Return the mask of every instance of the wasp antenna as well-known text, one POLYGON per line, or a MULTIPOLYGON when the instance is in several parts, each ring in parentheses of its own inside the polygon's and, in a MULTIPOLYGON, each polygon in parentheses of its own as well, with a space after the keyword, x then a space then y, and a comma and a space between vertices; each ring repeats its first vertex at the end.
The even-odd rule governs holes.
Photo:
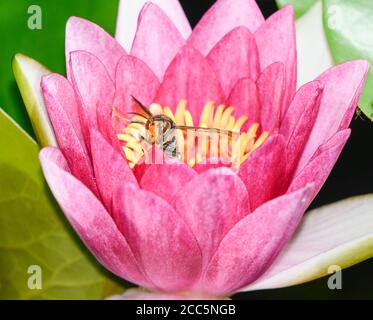
POLYGON ((145 122, 137 121, 128 120, 130 124, 138 124, 145 125, 146 123, 145 122))
POLYGON ((116 118, 120 119, 129 123, 134 123, 145 124, 145 122, 138 121, 134 121, 129 119, 124 116, 119 112, 117 111, 115 107, 113 107, 113 114, 116 118))
POLYGON ((127 112, 127 114, 136 115, 137 115, 147 120, 148 118, 144 115, 140 113, 136 112, 127 112))
POLYGON ((153 115, 148 108, 144 105, 136 98, 132 95, 131 96, 132 98, 139 106, 145 113, 151 117, 153 117, 153 115))

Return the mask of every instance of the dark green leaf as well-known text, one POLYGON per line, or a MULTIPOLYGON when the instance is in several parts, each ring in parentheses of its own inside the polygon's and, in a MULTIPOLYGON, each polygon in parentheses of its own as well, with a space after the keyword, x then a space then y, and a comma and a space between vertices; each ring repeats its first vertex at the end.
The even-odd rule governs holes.
POLYGON ((11 63, 12 59, 16 53, 23 53, 39 61, 49 69, 55 72, 61 73, 65 73, 64 50, 65 25, 69 16, 81 16, 97 23, 113 34, 115 29, 118 0, 66 0, 62 1, 56 0, 17 0, 15 1, 0 1, 0 31, 2 44, 0 52, 0 68, 1 72, 0 81, 0 104, 8 114, 12 116, 28 133, 33 135, 32 128, 14 79, 11 67, 11 63), (33 15, 28 13, 28 8, 33 5, 37 5, 41 8, 42 16, 42 29, 30 30, 28 26, 28 19, 33 15))

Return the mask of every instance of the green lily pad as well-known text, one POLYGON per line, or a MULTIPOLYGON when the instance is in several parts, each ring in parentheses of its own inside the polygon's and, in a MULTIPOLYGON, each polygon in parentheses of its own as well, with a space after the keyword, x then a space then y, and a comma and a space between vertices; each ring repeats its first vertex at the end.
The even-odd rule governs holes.
POLYGON ((300 17, 312 7, 318 0, 276 0, 277 4, 279 7, 283 7, 284 5, 289 4, 293 5, 295 12, 296 19, 300 17))
POLYGON ((20 52, 39 61, 49 69, 62 74, 65 74, 65 57, 64 53, 65 31, 66 20, 71 16, 79 16, 90 20, 100 25, 114 35, 118 3, 118 0, 66 0, 62 1, 40 0, 17 0, 15 1, 0 1, 0 31, 2 44, 0 52, 0 104, 8 114, 30 134, 34 137, 33 130, 13 76, 11 64, 13 58, 16 53, 20 52), (29 29, 29 22, 33 20, 33 16, 35 5, 41 9, 41 29, 29 29))
POLYGON ((373 27, 373 2, 370 0, 323 0, 323 13, 324 27, 333 58, 336 63, 341 63, 348 60, 359 59, 365 59, 369 61, 371 65, 366 85, 360 100, 359 105, 360 109, 364 112, 366 116, 373 120, 373 27))
POLYGON ((38 159, 39 147, 15 122, 0 109, 0 146, 2 153, 0 161, 0 299, 102 299, 111 294, 124 292, 124 282, 120 282, 101 267, 77 237, 58 208, 43 178, 38 159), (41 271, 41 289, 30 289, 28 285, 30 279, 35 273, 28 273, 30 266, 39 266, 41 271))

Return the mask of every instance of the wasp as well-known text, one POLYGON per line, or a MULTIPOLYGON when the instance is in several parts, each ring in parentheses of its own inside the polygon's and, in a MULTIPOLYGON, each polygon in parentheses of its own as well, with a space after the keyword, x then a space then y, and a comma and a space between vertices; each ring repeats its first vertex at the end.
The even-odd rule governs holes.
POLYGON ((177 125, 171 118, 163 114, 157 115, 153 115, 151 111, 143 104, 139 100, 132 96, 132 98, 139 108, 140 108, 141 112, 128 112, 128 114, 137 115, 144 119, 144 121, 130 121, 128 122, 144 125, 146 130, 149 134, 149 137, 141 137, 141 140, 145 141, 150 144, 158 146, 162 151, 170 157, 181 160, 182 156, 178 146, 176 130, 182 130, 184 133, 193 132, 193 135, 200 133, 205 133, 219 135, 224 135, 231 139, 236 135, 240 133, 238 132, 216 128, 209 128, 177 125))

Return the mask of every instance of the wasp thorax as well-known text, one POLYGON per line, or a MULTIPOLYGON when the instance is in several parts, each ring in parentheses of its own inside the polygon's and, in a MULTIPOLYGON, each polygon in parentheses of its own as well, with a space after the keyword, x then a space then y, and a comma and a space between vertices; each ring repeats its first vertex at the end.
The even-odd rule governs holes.
POLYGON ((145 125, 145 128, 158 134, 163 134, 172 129, 175 127, 175 123, 172 119, 167 116, 163 115, 155 115, 155 116, 148 119, 145 125))
POLYGON ((194 123, 191 113, 187 109, 187 103, 184 99, 179 102, 175 113, 168 107, 163 107, 158 104, 152 104, 148 109, 136 100, 143 112, 139 113, 134 112, 131 121, 118 138, 123 145, 123 150, 129 163, 132 168, 142 160, 151 159, 145 154, 154 145, 170 157, 179 159, 192 167, 197 164, 203 163, 208 159, 216 159, 223 160, 237 167, 248 158, 250 154, 262 144, 268 138, 269 132, 259 133, 260 127, 258 123, 248 123, 248 117, 242 116, 237 119, 233 116, 234 108, 220 105, 216 108, 214 102, 207 102, 202 111, 198 124, 194 123))

